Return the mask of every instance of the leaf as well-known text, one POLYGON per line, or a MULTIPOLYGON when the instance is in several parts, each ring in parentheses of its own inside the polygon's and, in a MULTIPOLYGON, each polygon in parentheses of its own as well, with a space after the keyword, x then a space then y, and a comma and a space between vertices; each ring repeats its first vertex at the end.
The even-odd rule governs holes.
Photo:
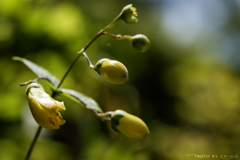
POLYGON ((102 113, 102 111, 97 102, 91 98, 85 95, 84 94, 74 90, 68 89, 60 89, 60 94, 61 94, 73 100, 78 103, 83 105, 88 109, 92 109, 101 113, 102 113))
POLYGON ((48 71, 42 67, 24 58, 14 56, 12 59, 14 60, 21 61, 23 63, 34 72, 37 76, 48 80, 47 82, 50 82, 50 86, 55 90, 58 85, 60 81, 48 71))

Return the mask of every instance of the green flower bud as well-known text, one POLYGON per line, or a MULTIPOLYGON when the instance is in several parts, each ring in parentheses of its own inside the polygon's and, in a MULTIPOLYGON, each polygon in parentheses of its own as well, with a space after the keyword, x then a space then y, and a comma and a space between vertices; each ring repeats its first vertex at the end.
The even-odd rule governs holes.
POLYGON ((122 9, 121 15, 121 19, 125 21, 126 23, 131 24, 135 23, 139 20, 135 17, 137 16, 136 8, 132 7, 132 4, 130 4, 126 6, 122 9))
POLYGON ((148 38, 144 35, 140 34, 136 34, 138 35, 133 36, 131 40, 132 46, 136 49, 142 52, 143 52, 147 51, 150 46, 150 42, 148 38))
POLYGON ((46 93, 41 85, 37 83, 32 83, 27 87, 26 92, 28 97, 28 101, 31 112, 35 120, 41 127, 49 129, 59 129, 59 126, 64 124, 65 122, 62 117, 59 111, 61 111, 66 110, 64 105, 63 102, 61 102, 57 101, 52 98, 46 93))
POLYGON ((116 84, 121 84, 125 83, 128 79, 128 71, 126 67, 121 63, 117 61, 104 58, 104 59, 99 60, 96 64, 94 68, 105 80, 111 83, 116 84))
POLYGON ((149 134, 150 132, 146 124, 139 118, 124 111, 120 110, 116 110, 111 116, 111 123, 112 127, 114 130, 119 132, 122 133, 129 138, 134 139, 139 139, 143 138, 149 134))

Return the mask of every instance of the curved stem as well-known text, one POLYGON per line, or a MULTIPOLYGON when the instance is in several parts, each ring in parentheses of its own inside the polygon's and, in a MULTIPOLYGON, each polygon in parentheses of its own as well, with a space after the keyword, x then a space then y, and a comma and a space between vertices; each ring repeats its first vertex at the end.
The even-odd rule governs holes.
POLYGON ((49 79, 41 77, 37 77, 39 78, 36 78, 33 80, 28 81, 20 84, 20 86, 24 86, 30 84, 30 83, 34 83, 41 79, 43 79, 50 82, 49 79))
POLYGON ((103 121, 111 121, 111 116, 113 113, 113 112, 99 113, 93 109, 91 109, 94 114, 103 121))
POLYGON ((120 35, 116 35, 111 33, 105 32, 103 32, 102 35, 107 35, 119 40, 125 40, 126 39, 131 40, 132 38, 132 36, 128 35, 122 35, 124 36, 120 35))

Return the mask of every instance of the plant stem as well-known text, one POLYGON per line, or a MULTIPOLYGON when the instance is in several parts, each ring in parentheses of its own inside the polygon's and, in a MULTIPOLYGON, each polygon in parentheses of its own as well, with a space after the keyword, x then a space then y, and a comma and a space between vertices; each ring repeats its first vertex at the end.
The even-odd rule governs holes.
POLYGON ((122 35, 124 36, 120 35, 116 35, 111 33, 105 32, 103 32, 102 35, 107 35, 119 40, 123 40, 127 39, 131 40, 132 38, 132 36, 128 35, 122 35))
MULTIPOLYGON (((84 48, 79 51, 77 55, 74 59, 65 73, 62 78, 57 87, 57 89, 60 88, 60 87, 69 73, 72 68, 77 61, 81 55, 85 55, 84 56, 88 62, 90 67, 93 68, 93 66, 90 61, 85 52, 88 48, 96 39, 102 35, 103 35, 103 31, 104 32, 112 27, 119 19, 121 15, 121 12, 116 18, 103 29, 98 32, 93 38, 84 48)), ((28 160, 30 156, 37 139, 39 136, 42 129, 42 128, 40 125, 35 136, 33 140, 26 156, 25 160, 28 160)), ((57 92, 55 91, 53 91, 52 96, 52 98, 54 98, 57 92)), ((108 120, 107 118, 106 120, 108 120)))
POLYGON ((90 68, 94 69, 94 65, 93 65, 85 52, 83 52, 83 56, 84 56, 88 63, 90 68))
POLYGON ((93 109, 90 110, 99 118, 103 121, 111 121, 111 116, 113 113, 113 112, 99 113, 93 109))
POLYGON ((37 82, 38 80, 43 79, 50 82, 49 79, 41 77, 37 77, 39 78, 36 78, 33 80, 28 81, 20 84, 20 86, 24 86, 28 84, 37 82))
POLYGON ((60 88, 61 85, 65 79, 72 68, 81 55, 82 55, 81 52, 78 52, 77 56, 75 58, 70 65, 68 69, 65 73, 57 87, 57 89, 60 88))
POLYGON ((25 160, 28 160, 30 156, 34 146, 39 135, 42 129, 42 128, 40 125, 39 127, 34 138, 28 151, 26 156, 25 160))
POLYGON ((100 36, 107 30, 109 29, 120 19, 121 15, 120 13, 116 18, 103 29, 99 31, 91 41, 84 47, 83 51, 86 51, 89 46, 100 36))

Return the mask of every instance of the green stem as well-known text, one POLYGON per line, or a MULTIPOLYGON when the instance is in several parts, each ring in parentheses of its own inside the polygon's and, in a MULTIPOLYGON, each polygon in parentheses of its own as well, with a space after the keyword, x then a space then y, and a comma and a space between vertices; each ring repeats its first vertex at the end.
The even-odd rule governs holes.
MULTIPOLYGON (((107 30, 114 26, 115 23, 120 19, 121 15, 120 13, 116 18, 103 29, 99 31, 91 41, 83 48, 83 52, 86 51, 89 46, 99 37, 107 30)), ((81 49, 80 53, 82 51, 81 49)))
POLYGON ((26 156, 25 160, 28 160, 30 156, 36 142, 37 138, 38 138, 40 133, 42 129, 42 128, 40 125, 39 127, 34 138, 28 151, 26 156))
POLYGON ((111 33, 105 32, 103 32, 102 35, 107 35, 119 40, 126 40, 124 39, 132 40, 132 36, 128 35, 122 35, 124 36, 120 35, 116 35, 111 33))
POLYGON ((111 121, 111 116, 113 113, 113 112, 99 113, 93 109, 91 109, 94 114, 103 121, 111 121))
MULTIPOLYGON (((90 61, 85 52, 88 48, 96 39, 102 35, 103 35, 103 31, 104 32, 112 27, 120 18, 121 14, 119 14, 116 18, 103 29, 98 32, 95 36, 83 49, 79 51, 77 55, 72 62, 62 78, 57 87, 57 89, 60 88, 60 87, 69 73, 72 68, 77 61, 81 55, 85 55, 84 56, 88 62, 91 68, 92 68, 91 62, 90 61)), ((38 137, 39 137, 40 133, 42 129, 42 128, 40 125, 39 127, 34 138, 28 151, 26 156, 25 160, 28 160, 30 156, 36 142, 38 137)), ((55 90, 52 94, 52 97, 53 99, 56 94, 56 91, 55 90)))
POLYGON ((67 76, 74 65, 82 54, 81 52, 78 52, 77 56, 75 58, 70 65, 68 69, 65 73, 57 87, 57 89, 60 88, 61 85, 67 76))

